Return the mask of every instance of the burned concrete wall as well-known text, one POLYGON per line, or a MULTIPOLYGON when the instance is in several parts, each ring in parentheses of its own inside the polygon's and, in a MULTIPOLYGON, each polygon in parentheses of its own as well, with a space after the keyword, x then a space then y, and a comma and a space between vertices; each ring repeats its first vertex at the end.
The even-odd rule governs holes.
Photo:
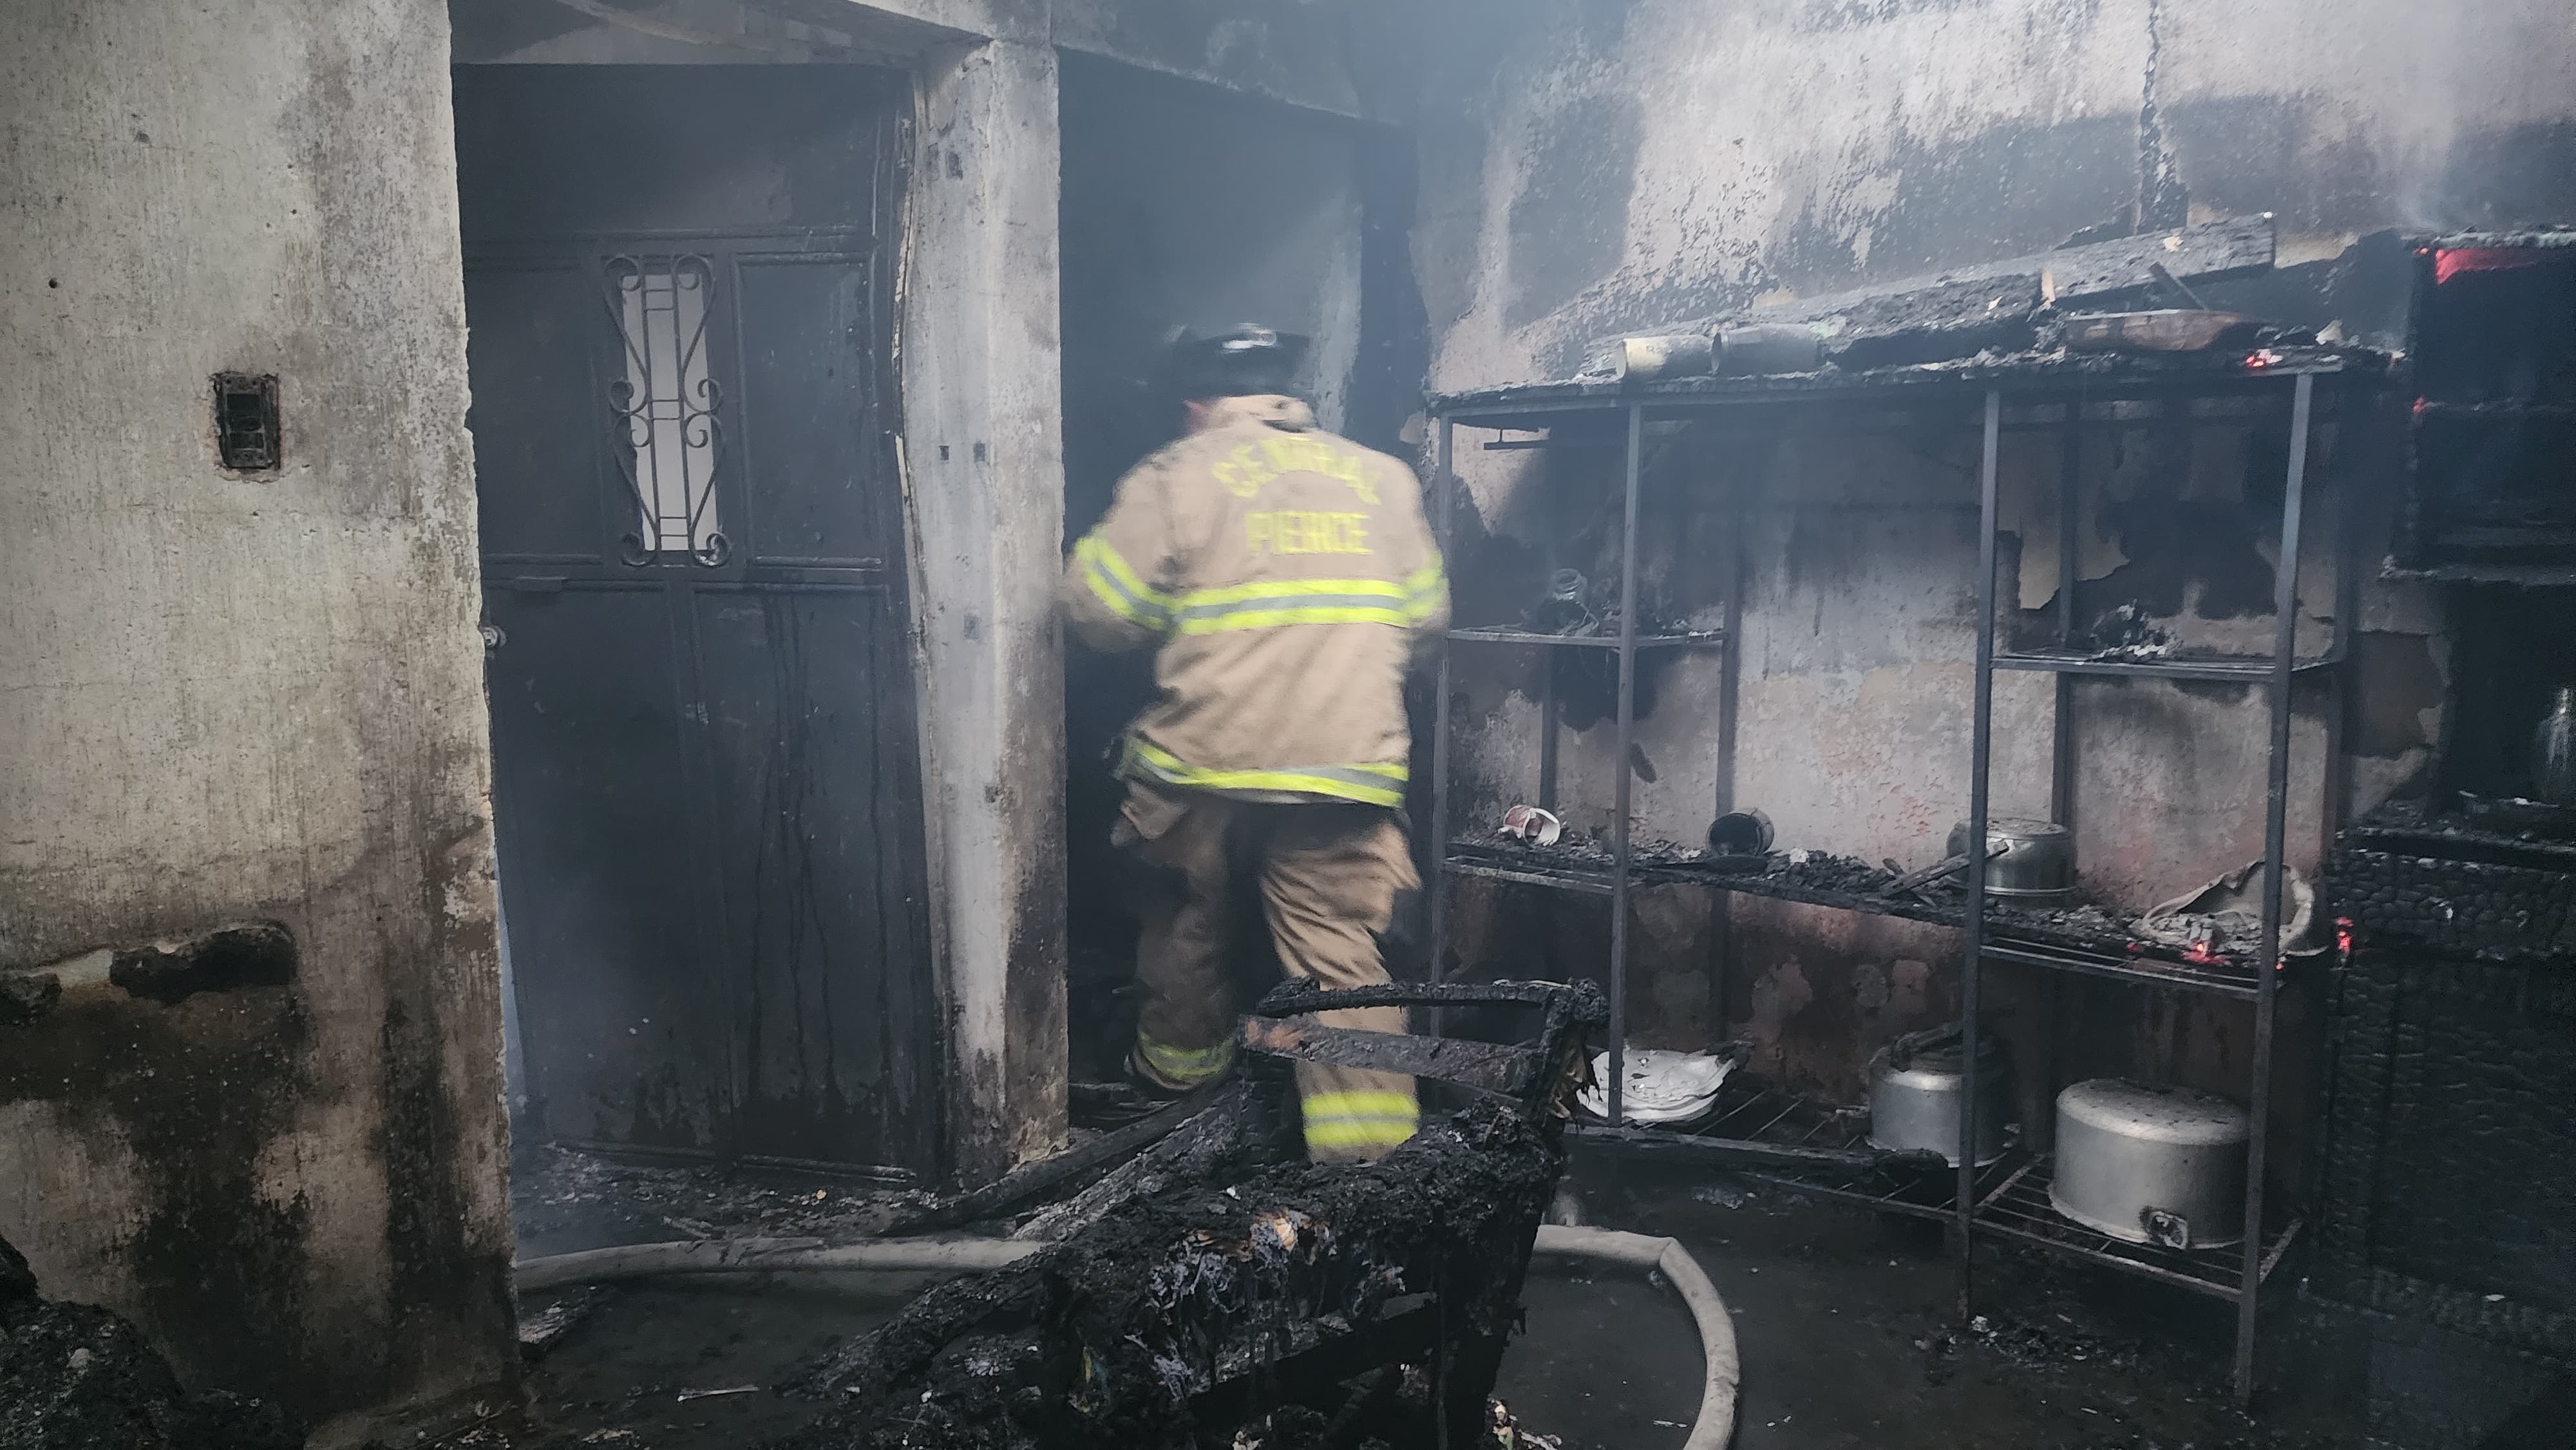
POLYGON ((497 973, 445 13, 434 0, 280 1, 217 11, 35 0, 0 15, 0 150, 13 183, 0 207, 0 345, 12 359, 0 443, 15 467, 0 528, 0 971, 15 987, 0 1018, 0 1232, 24 1250, 48 1295, 103 1303, 133 1318, 190 1383, 278 1397, 348 1439, 378 1410, 418 1410, 507 1380, 511 1348, 497 973), (227 409, 233 468, 219 451, 214 374, 275 378, 276 416, 227 409))
MULTIPOLYGON (((2499 0, 2437 12, 2395 3, 2224 5, 2212 0, 1873 0, 1827 4, 1428 7, 1416 256, 1434 335, 1435 391, 1568 374, 1589 337, 2113 235, 2262 210, 2280 218, 2280 272, 2214 290, 2213 300, 2389 346, 2403 342, 2405 233, 2576 215, 2576 40, 2544 0, 2499 0)), ((1682 657, 1650 667, 1632 769, 1641 832, 1688 845, 1722 804, 1762 807, 1780 824, 1781 844, 1926 863, 1966 806, 1975 547, 1974 437, 1964 428, 1894 437, 1739 440, 1668 453, 1661 515, 1651 475, 1644 588, 1679 616, 1714 599, 1723 555, 1740 550, 1741 608, 1734 658, 1682 657)), ((2281 444, 2257 429, 2141 423, 2087 443, 2078 609, 2135 601, 2191 643, 2236 650, 2268 644, 2281 444)), ((1740 900, 1715 922, 1646 930, 1638 960, 1718 986, 1641 982, 1642 1031, 1687 1040, 1709 1019, 1754 1036, 1789 1075, 1848 1095, 1872 1038, 1948 1013, 1956 938, 1899 924, 1846 927, 1812 909, 1740 900)), ((2259 856, 2263 703, 2245 687, 2085 680, 2075 687, 2076 821, 2086 886, 2137 908, 2259 856)), ((2448 648, 2437 596, 2375 579, 2386 536, 2388 440, 2358 418, 2334 429, 2307 531, 2315 560, 2346 523, 2360 541, 2351 704, 2337 717, 2323 691, 2302 687, 2293 732, 2292 859, 2312 871, 2324 821, 2429 778, 2448 648)), ((2251 1039, 2240 1013, 2139 1012, 2133 995, 2063 1017, 2006 998, 1996 1005, 2028 1051, 2063 1044, 2089 1067, 2151 1066, 2233 1086, 2251 1039)), ((1585 489, 1611 494, 1611 464, 1469 447, 1459 455, 1474 517, 1457 571, 1466 614, 1478 547, 1533 585, 1540 561, 1582 567, 1546 476, 1593 468, 1585 489)), ((2006 617, 2036 625, 2052 610, 2057 578, 2053 440, 2008 433, 2004 452, 2006 617)), ((1532 678, 1482 664, 1463 686, 1475 810, 1523 797, 1535 753, 1532 678)), ((1997 810, 2045 808, 2053 692, 2043 678, 2004 678, 1997 687, 1997 810)), ((1580 825, 1597 825, 1611 793, 1608 722, 1568 720, 1561 794, 1580 825)), ((2317 641, 2340 596, 2332 567, 2313 564, 2301 577, 2302 640, 2317 641)), ((1471 951, 1486 894, 1463 900, 1471 951)))
POLYGON ((2393 0, 2280 0, 2250 7, 2205 0, 1842 0, 1821 4, 1554 6, 1428 5, 1419 119, 1424 135, 1423 274, 1442 339, 1436 385, 1444 389, 1563 373, 1588 335, 1707 312, 1776 292, 1799 294, 2049 248, 2086 229, 2172 226, 2203 217, 2274 211, 2282 218, 2285 264, 2336 257, 2356 238, 2385 228, 2424 231, 2576 214, 2576 43, 2551 0, 2495 0, 2431 10, 2393 0))

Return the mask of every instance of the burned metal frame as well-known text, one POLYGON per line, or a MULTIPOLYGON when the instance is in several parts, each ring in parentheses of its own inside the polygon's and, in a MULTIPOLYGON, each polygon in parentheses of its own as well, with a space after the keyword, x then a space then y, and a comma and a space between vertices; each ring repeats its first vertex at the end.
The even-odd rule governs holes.
MULTIPOLYGON (((2338 592, 2329 649, 2321 659, 2295 656, 2302 523, 2317 379, 2364 385, 2386 374, 2387 358, 2362 349, 2294 348, 2156 364, 2089 358, 1979 362, 1793 378, 1697 378, 1638 386, 1560 382, 1432 398, 1436 433, 1435 521, 1444 552, 1453 539, 1456 428, 1543 429, 1553 420, 1624 414, 1622 593, 1615 761, 1629 758, 1634 732, 1636 531, 1645 424, 1753 409, 1766 414, 1875 405, 1974 403, 1981 440, 1976 655, 1971 735, 1970 840, 1981 838, 1989 818, 1993 678, 1998 669, 2055 673, 2051 801, 2057 820, 2073 821, 2073 678, 2079 674, 2260 683, 2268 709, 2261 945, 2251 976, 2170 972, 1991 939, 1984 904, 1985 861, 1973 851, 1966 871, 1961 1006, 1963 1052, 1974 1055, 1983 962, 1990 959, 2250 1000, 2255 1012, 2245 1244, 2232 1284, 2208 1271, 2216 1255, 2197 1255, 2194 1273, 2157 1273, 2238 1303, 2232 1381, 2239 1401, 2251 1400, 2260 1287, 2300 1227, 2294 1217, 2275 1230, 2264 1214, 2281 940, 2292 684, 2299 675, 2321 671, 2330 686, 2328 750, 2334 750, 2354 601, 2349 508, 2334 532, 2338 592), (2275 590, 2275 644, 2269 659, 2094 661, 2074 648, 2077 506, 2081 440, 2089 426, 2133 426, 2131 418, 2088 419, 2087 405, 2129 401, 2175 403, 2217 397, 2274 398, 2285 383, 2290 391, 2289 444, 2275 590), (2038 427, 2061 429, 2057 649, 1996 650, 2000 434, 2038 427), (2062 407, 2055 422, 2006 423, 2006 401, 2062 407)), ((1629 894, 1640 873, 1631 853, 1629 771, 1617 770, 1608 874, 1516 872, 1453 862, 1450 831, 1451 659, 1445 647, 1438 656, 1429 845, 1432 884, 1430 969, 1435 979, 1447 976, 1447 876, 1479 875, 1549 888, 1608 894, 1611 912, 1607 1040, 1609 1125, 1623 1141, 1629 894)), ((2034 1232, 2013 1220, 2003 1192, 1966 1152, 1944 1212, 1955 1228, 1961 1315, 1969 1313, 1978 1235, 2010 1237, 2131 1272, 2144 1272, 2127 1246, 2034 1232)), ((1462 628, 1447 643, 1603 646, 1606 642, 1462 628)), ((1552 767, 1554 712, 1544 708, 1542 762, 1552 767)), ((1975 1143, 1974 1103, 1962 1111, 1962 1150, 1975 1143)), ((1724 892, 1738 889, 1727 877, 1692 878, 1724 892)), ((1724 648, 1728 637, 1709 633, 1689 642, 1724 648)), ((2322 827, 2332 839, 2331 800, 2322 827)), ((1840 1197, 1874 1197, 1847 1186, 1840 1197)))
POLYGON ((1395 1443, 1462 1447, 1479 1442, 1490 1391, 1513 1329, 1535 1233, 1564 1162, 1555 1113, 1533 1119, 1507 1103, 1479 1102, 1418 1132, 1369 1171, 1292 1161, 1244 1082, 1198 1116, 1160 1172, 1131 1180, 1043 1248, 1003 1270, 933 1287, 884 1324, 815 1360, 793 1377, 794 1392, 838 1402, 784 1445, 815 1448, 883 1443, 890 1428, 913 1444, 1086 1447, 1211 1443, 1245 1420, 1290 1403, 1348 1418, 1403 1387, 1401 1364, 1421 1366, 1430 1382, 1412 1404, 1379 1403, 1374 1413, 1403 1422, 1395 1443))
POLYGON ((1240 1023, 1241 1047, 1268 1056, 1332 1065, 1370 1068, 1439 1080, 1513 1101, 1534 1122, 1551 1114, 1569 1073, 1569 1054, 1579 1051, 1588 1032, 1612 1022, 1616 1012, 1592 983, 1388 984, 1349 989, 1326 989, 1291 980, 1270 991, 1240 1023), (1542 1013, 1538 1034, 1526 1047, 1330 1027, 1311 1020, 1319 1012, 1377 1007, 1441 1009, 1476 1005, 1517 1005, 1542 1013))

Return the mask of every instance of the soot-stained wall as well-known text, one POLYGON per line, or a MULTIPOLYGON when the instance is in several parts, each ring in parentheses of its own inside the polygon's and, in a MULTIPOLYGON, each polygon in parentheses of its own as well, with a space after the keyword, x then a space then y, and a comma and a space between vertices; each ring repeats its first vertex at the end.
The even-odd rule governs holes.
MULTIPOLYGON (((2216 0, 1773 0, 1724 6, 1645 0, 1625 6, 1432 5, 1418 122, 1422 139, 1415 253, 1432 329, 1435 391, 1566 375, 1590 337, 2115 234, 2265 210, 2279 215, 2282 273, 2212 298, 2394 345, 2404 324, 2403 233, 2576 215, 2576 35, 2550 0, 2501 0, 2435 10, 2389 0, 2228 5, 2216 0)), ((1868 438, 1686 439, 1667 445, 1649 476, 1644 583, 1675 617, 1717 607, 1729 557, 1741 556, 1741 615, 1734 654, 1653 665, 1637 731, 1637 824, 1644 836, 1694 843, 1722 802, 1765 809, 1786 845, 1928 863, 1967 801, 1976 513, 1972 433, 1868 438)), ((1653 890, 1640 906, 1638 1021, 1646 1040, 1689 1045, 1725 1031, 1751 1035, 1774 1070, 1854 1096, 1871 1042, 1953 1011, 1957 945, 1950 933, 1747 899, 1716 916, 1695 892, 1653 890)), ((2187 642, 2228 649, 2268 648, 2281 443, 2255 429, 2138 422, 2086 446, 2078 614, 2136 600, 2187 642)), ((2086 680, 2076 686, 2076 823, 2085 886, 2138 909, 2261 855, 2262 700, 2245 687, 2086 680)), ((2345 522, 2360 540, 2351 706, 2330 731, 2324 693, 2303 688, 2293 729, 2292 859, 2313 873, 2326 800, 2348 812, 2427 778, 2447 658, 2438 599, 2426 587, 2383 583, 2387 437, 2358 417, 2331 430, 2307 530, 2314 560, 2345 522)), ((1993 1007, 2020 1048, 2060 1077, 2137 1069, 2238 1088, 2251 1038, 2245 1013, 2181 1011, 2121 988, 1997 975, 1993 1007)), ((1462 607, 1515 608, 1548 563, 1609 577, 1606 529, 1567 522, 1542 481, 1550 467, 1607 496, 1616 453, 1485 453, 1459 449, 1472 517, 1456 563, 1462 607), (1472 582, 1480 563, 1516 583, 1472 582)), ((2005 604, 2042 621, 2056 594, 2055 440, 2009 434, 2003 456, 2005 604)), ((1462 682, 1470 811, 1524 798, 1535 770, 1533 680, 1489 665, 1462 682)), ((2052 691, 2044 677, 2005 677, 1997 686, 1996 810, 2045 812, 2052 691)), ((1577 825, 1599 825, 1611 791, 1607 720, 1569 720, 1561 795, 1577 825)), ((1523 950, 1525 904, 1473 887, 1460 896, 1464 945, 1499 958, 1523 950)), ((2302 639, 2319 643, 2339 593, 2331 567, 2301 575, 2302 639)), ((1559 905, 1557 951, 1598 959, 1602 922, 1559 905)), ((2293 999, 2284 1017, 2295 1042, 2308 1007, 2293 999)))
POLYGON ((0 972, 18 987, 0 1010, 0 1233, 26 1253, 45 1292, 129 1313, 193 1384, 277 1396, 312 1418, 430 1403, 502 1383, 513 1372, 497 972, 446 18, 436 0, 281 0, 219 9, 33 0, 0 11, 0 349, 11 359, 0 441, 13 469, 0 520, 0 972), (239 474, 218 466, 209 411, 211 374, 275 374, 282 402, 283 467, 239 474), (148 945, 247 920, 208 952, 148 945))
POLYGON ((2576 43, 2555 0, 2492 0, 2435 8, 2394 0, 1768 0, 1718 6, 1659 0, 1626 5, 1434 4, 1418 104, 1425 152, 1419 257, 1439 343, 1435 384, 1444 389, 1561 373, 1589 335, 1696 314, 1777 292, 1806 293, 2052 247, 2077 231, 2140 216, 2152 227, 2263 210, 2280 214, 2288 264, 2334 256, 2363 234, 2576 215, 2576 43))

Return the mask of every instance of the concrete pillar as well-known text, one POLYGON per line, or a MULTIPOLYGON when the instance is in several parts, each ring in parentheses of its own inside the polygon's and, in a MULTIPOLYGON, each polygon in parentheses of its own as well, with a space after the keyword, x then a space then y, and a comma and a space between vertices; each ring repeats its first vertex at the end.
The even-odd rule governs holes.
POLYGON ((190 1383, 275 1397, 318 1424, 317 1445, 393 1434, 386 1418, 493 1400, 516 1378, 477 555, 445 10, 433 0, 275 0, 216 8, 16 0, 0 8, 0 351, 10 383, 0 406, 0 769, 0 971, 53 977, 60 1001, 30 1021, 0 1013, 0 1233, 26 1253, 45 1292, 129 1315, 190 1383), (140 991, 99 969, 106 953, 248 919, 284 927, 293 958, 140 991), (215 448, 211 374, 274 376, 282 409, 277 466, 234 471, 215 448))
POLYGON ((950 1027, 949 1135, 961 1175, 980 1180, 1061 1145, 1065 1130, 1065 999, 1062 670, 1053 598, 1063 539, 1057 232, 1059 149, 1056 55, 1041 33, 933 53, 925 62, 910 195, 900 362, 909 536, 920 655, 920 701, 935 939, 950 1027))

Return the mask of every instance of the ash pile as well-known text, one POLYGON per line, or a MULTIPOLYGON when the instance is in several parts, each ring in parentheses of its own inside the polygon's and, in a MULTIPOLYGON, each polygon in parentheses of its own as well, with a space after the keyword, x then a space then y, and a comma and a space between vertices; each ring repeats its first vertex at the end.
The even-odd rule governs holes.
POLYGON ((131 1323, 104 1308, 43 1299, 25 1259, 0 1239, 0 1450, 295 1450, 303 1444, 303 1429, 280 1407, 223 1391, 191 1393, 182 1388, 173 1370, 131 1323))

